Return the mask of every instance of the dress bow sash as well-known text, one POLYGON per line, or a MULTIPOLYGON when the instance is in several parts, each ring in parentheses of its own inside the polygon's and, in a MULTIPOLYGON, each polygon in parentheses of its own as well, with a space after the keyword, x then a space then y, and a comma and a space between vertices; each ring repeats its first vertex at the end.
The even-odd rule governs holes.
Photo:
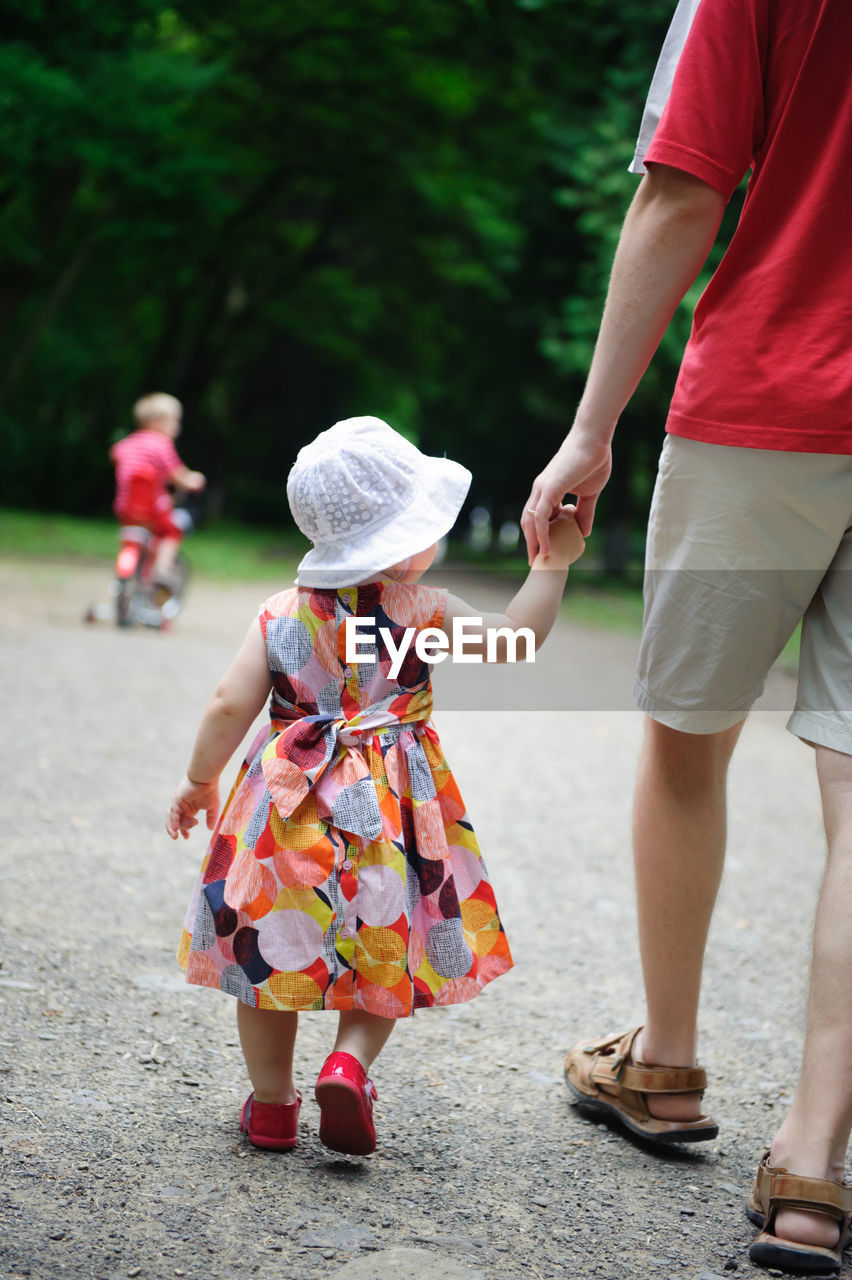
POLYGON ((361 748, 362 741, 393 732, 396 741, 406 732, 412 733, 429 720, 432 708, 431 690, 427 689, 410 695, 399 695, 359 710, 351 719, 332 714, 304 715, 293 704, 275 705, 275 712, 285 711, 280 719, 273 712, 272 735, 261 755, 261 769, 274 804, 282 819, 288 818, 311 791, 316 789, 317 807, 320 818, 366 841, 376 840, 382 832, 382 820, 375 783, 361 748))

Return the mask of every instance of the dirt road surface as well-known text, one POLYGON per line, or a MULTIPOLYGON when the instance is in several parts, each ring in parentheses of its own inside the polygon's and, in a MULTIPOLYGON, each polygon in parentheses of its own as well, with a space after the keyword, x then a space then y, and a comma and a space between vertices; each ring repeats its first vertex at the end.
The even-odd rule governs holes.
POLYGON ((783 1113, 797 1069, 812 911, 824 856, 812 755, 783 729, 793 681, 780 673, 743 734, 731 780, 730 852, 707 964, 701 1053, 711 1078, 706 1103, 721 1125, 719 1140, 660 1157, 583 1117, 570 1106, 561 1073, 563 1052, 576 1040, 634 1025, 642 1011, 629 846, 630 800, 642 724, 628 702, 635 640, 560 624, 544 674, 506 695, 502 710, 471 710, 473 696, 436 677, 436 723, 477 829, 512 945, 517 967, 470 1005, 424 1012, 400 1025, 377 1065, 379 1152, 364 1160, 336 1158, 319 1144, 312 1083, 333 1038, 333 1018, 320 1012, 303 1016, 296 1058, 304 1102, 299 1146, 290 1154, 261 1153, 240 1139, 236 1118, 247 1088, 229 997, 186 987, 173 959, 185 906, 204 848, 202 835, 175 846, 162 830, 165 808, 186 760, 201 709, 261 600, 284 582, 225 588, 198 582, 171 634, 81 625, 85 603, 105 593, 104 569, 6 561, 0 563, 5 837, 0 865, 0 1280, 259 1277, 263 1280, 545 1280, 709 1279, 751 1273, 744 1199, 760 1153, 783 1113))

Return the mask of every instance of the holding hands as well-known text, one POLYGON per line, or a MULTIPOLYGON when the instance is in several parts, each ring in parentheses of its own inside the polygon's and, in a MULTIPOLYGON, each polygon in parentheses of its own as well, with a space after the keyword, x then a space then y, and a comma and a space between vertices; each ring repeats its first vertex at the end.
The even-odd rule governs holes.
POLYGON ((531 566, 538 553, 549 554, 553 534, 558 525, 552 518, 559 512, 572 513, 583 539, 591 532, 597 498, 609 479, 612 462, 609 442, 581 436, 575 430, 568 435, 560 448, 534 482, 521 521, 531 566), (578 500, 575 507, 561 507, 565 493, 575 494, 578 500))
POLYGON ((548 550, 541 547, 533 558, 538 560, 536 567, 565 570, 582 555, 585 548, 585 540, 580 530, 576 516, 577 508, 572 505, 561 506, 557 504, 555 512, 547 522, 548 550))

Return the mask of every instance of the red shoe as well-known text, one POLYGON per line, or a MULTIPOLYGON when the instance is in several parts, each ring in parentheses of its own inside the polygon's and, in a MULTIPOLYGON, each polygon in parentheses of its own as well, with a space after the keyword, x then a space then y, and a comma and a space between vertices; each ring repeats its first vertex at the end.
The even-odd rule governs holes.
POLYGON ((298 1141, 297 1131, 299 1111, 302 1099, 298 1092, 296 1102, 289 1104, 267 1104, 256 1101, 252 1091, 243 1106, 240 1115, 240 1129, 247 1134, 249 1140, 254 1146, 273 1150, 292 1149, 298 1141))
POLYGON ((378 1094, 360 1062, 353 1056, 344 1052, 334 1052, 328 1057, 321 1070, 315 1088, 315 1096, 321 1112, 319 1138, 326 1147, 345 1154, 362 1155, 372 1153, 376 1147, 376 1134, 372 1116, 373 1103, 378 1094))

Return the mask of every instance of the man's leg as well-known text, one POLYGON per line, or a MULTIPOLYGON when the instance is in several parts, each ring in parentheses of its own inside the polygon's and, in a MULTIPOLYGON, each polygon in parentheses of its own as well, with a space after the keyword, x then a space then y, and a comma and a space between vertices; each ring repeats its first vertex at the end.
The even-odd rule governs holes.
MULTIPOLYGON (((683 1138, 704 1141, 713 1125, 701 1126, 700 1094, 686 1092, 686 1085, 702 1076, 694 1071, 697 1018, 704 951, 726 849, 726 771, 745 717, 764 687, 765 677, 819 589, 849 522, 849 459, 712 445, 669 435, 664 445, 648 528, 645 586, 645 616, 634 695, 638 707, 650 717, 639 769, 634 824, 640 942, 648 1008, 645 1027, 630 1043, 617 1036, 575 1046, 566 1057, 566 1079, 574 1095, 595 1101, 608 1092, 618 1103, 607 1107, 635 1131, 666 1143, 680 1122, 698 1126, 683 1138), (671 1081, 681 1094, 656 1093, 659 1078, 641 1067, 683 1068, 671 1081), (669 1129, 646 1123, 647 1112, 669 1129)), ((810 734, 797 727, 793 731, 812 741, 810 734)))
MULTIPOLYGON (((852 1117, 852 943, 852 756, 817 746, 816 755, 828 848, 826 867, 815 918, 812 968, 802 1069, 791 1107, 772 1144, 771 1163, 802 1175, 843 1181, 852 1117)), ((834 1245, 838 1239, 837 1229, 824 1217, 789 1210, 778 1213, 775 1234, 800 1243, 834 1245)))
MULTIPOLYGON (((636 1057, 642 1062, 690 1067, 696 1060, 698 1004, 706 939, 724 862, 726 838, 726 784, 728 765, 743 723, 721 732, 701 735, 684 733, 648 719, 639 765, 634 808, 634 847, 640 946, 647 1001, 647 1023, 636 1044, 636 1057)), ((659 1096, 649 1101, 651 1112, 665 1118, 687 1119, 700 1114, 699 1098, 659 1096)))

